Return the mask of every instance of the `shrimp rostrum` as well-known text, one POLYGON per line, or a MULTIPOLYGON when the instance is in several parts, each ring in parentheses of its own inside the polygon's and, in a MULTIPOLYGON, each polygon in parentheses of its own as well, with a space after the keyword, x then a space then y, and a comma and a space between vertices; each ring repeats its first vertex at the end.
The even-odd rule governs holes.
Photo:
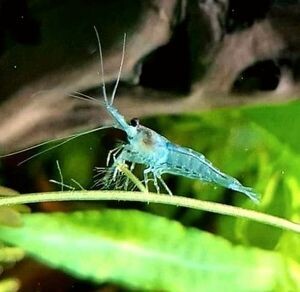
POLYGON ((112 168, 117 171, 117 164, 124 163, 141 164, 145 166, 144 172, 144 181, 147 189, 148 182, 152 179, 157 190, 159 193, 159 185, 163 186, 167 192, 171 195, 171 191, 163 180, 162 175, 166 173, 213 183, 245 194, 255 202, 259 202, 259 196, 251 188, 243 186, 238 180, 228 175, 223 173, 218 169, 200 153, 188 148, 177 145, 167 139, 153 130, 140 124, 137 118, 132 119, 128 124, 125 119, 113 105, 114 98, 119 81, 121 73, 125 50, 125 35, 124 38, 122 58, 118 76, 110 101, 107 98, 104 80, 104 73, 100 40, 96 30, 99 47, 99 51, 101 64, 102 86, 105 108, 115 123, 115 127, 124 131, 127 136, 127 143, 120 146, 119 150, 115 156, 112 168))

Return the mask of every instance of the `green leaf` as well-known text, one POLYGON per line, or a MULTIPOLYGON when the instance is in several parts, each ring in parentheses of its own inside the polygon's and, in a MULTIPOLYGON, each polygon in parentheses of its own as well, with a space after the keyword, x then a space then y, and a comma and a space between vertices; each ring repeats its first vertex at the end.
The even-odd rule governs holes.
POLYGON ((19 290, 20 286, 19 280, 18 279, 8 278, 10 279, 5 279, 0 281, 0 292, 15 292, 19 290))
POLYGON ((108 210, 104 211, 83 211, 66 214, 62 213, 42 214, 23 214, 24 227, 18 228, 0 227, 0 239, 6 242, 20 246, 38 259, 54 267, 60 268, 80 278, 93 280, 98 283, 113 282, 129 287, 144 289, 155 289, 173 291, 269 291, 279 287, 293 287, 291 282, 289 269, 299 266, 295 263, 292 264, 277 253, 241 246, 234 246, 226 240, 203 231, 185 227, 178 223, 167 219, 138 211, 122 210, 108 210))
MULTIPOLYGON (((260 161, 258 180, 261 186, 265 185, 263 195, 263 200, 261 205, 261 209, 268 213, 289 219, 295 222, 299 222, 299 215, 300 198, 299 194, 300 166, 299 144, 300 134, 299 128, 300 118, 300 103, 297 101, 284 104, 258 106, 241 109, 243 116, 248 118, 249 124, 253 124, 253 132, 260 133, 260 146, 257 150, 257 155, 260 161)), ((288 234, 282 233, 278 230, 270 232, 265 227, 252 222, 247 222, 238 218, 235 230, 245 242, 272 249, 276 247, 280 251, 286 253, 287 250, 290 256, 297 253, 294 247, 295 240, 291 240, 292 236, 288 234)), ((234 230, 234 228, 228 228, 228 223, 225 229, 234 230)), ((300 238, 296 236, 299 246, 300 238)), ((299 255, 296 260, 300 260, 299 255)))
POLYGON ((299 154, 299 143, 300 133, 299 129, 300 117, 300 105, 299 101, 294 101, 286 104, 276 105, 269 105, 257 107, 251 107, 243 109, 243 113, 247 115, 250 119, 277 137, 278 140, 287 145, 296 153, 299 154))
POLYGON ((0 262, 1 264, 6 263, 11 263, 22 260, 24 256, 24 252, 22 249, 18 248, 1 247, 0 250, 0 262))
POLYGON ((22 223, 21 217, 20 213, 13 209, 14 208, 3 206, 1 206, 0 209, 0 224, 6 225, 14 227, 20 226, 22 223))

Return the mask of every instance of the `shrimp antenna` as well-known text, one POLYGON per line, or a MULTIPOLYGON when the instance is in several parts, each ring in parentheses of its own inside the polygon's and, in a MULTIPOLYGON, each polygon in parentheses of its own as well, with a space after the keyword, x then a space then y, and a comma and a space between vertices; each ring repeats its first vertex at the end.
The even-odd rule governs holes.
POLYGON ((93 97, 83 93, 76 91, 74 91, 73 94, 67 94, 72 97, 79 98, 77 99, 83 98, 83 100, 88 101, 86 100, 94 102, 98 104, 99 104, 100 100, 97 99, 93 97))
POLYGON ((90 102, 94 104, 100 105, 104 105, 105 107, 105 102, 102 101, 85 94, 78 92, 75 91, 74 94, 68 94, 68 96, 81 100, 82 100, 86 102, 90 102))
MULTIPOLYGON (((82 133, 72 135, 68 137, 60 138, 59 138, 53 141, 57 141, 65 139, 67 140, 61 142, 56 145, 53 146, 38 153, 33 155, 19 163, 18 166, 19 166, 29 161, 30 160, 43 154, 54 149, 63 145, 81 136, 101 130, 109 128, 111 128, 111 126, 103 126, 90 130, 86 131, 82 133)), ((46 142, 39 144, 32 147, 30 149, 46 144, 48 142, 46 142)), ((52 141, 54 140, 50 141, 49 142, 54 142, 52 141)), ((10 153, 9 155, 11 155, 10 153)))
POLYGON ((5 155, 1 155, 0 158, 3 158, 18 154, 26 151, 34 149, 41 146, 46 145, 50 143, 59 141, 64 140, 58 144, 53 146, 33 155, 19 163, 18 166, 19 166, 34 158, 54 149, 75 139, 86 134, 95 132, 99 130, 108 129, 106 128, 111 128, 111 126, 102 126, 97 128, 83 132, 84 133, 74 134, 67 137, 59 138, 52 140, 43 142, 21 150, 10 153, 5 155))
POLYGON ((106 88, 104 78, 104 74, 103 57, 102 52, 101 43, 98 31, 95 25, 94 28, 96 34, 98 45, 99 54, 100 62, 101 75, 102 89, 103 94, 104 98, 106 104, 108 104, 108 101, 106 92, 106 88))
POLYGON ((118 74, 117 78, 113 91, 111 98, 111 102, 110 105, 113 105, 113 103, 116 92, 120 79, 123 66, 125 54, 126 40, 126 33, 124 33, 123 44, 122 52, 122 56, 120 65, 118 74))

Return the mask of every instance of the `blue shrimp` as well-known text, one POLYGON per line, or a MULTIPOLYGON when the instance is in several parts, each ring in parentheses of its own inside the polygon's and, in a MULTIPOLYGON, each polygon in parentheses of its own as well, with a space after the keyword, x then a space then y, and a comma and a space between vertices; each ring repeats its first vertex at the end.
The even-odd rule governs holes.
POLYGON ((104 99, 105 108, 115 123, 115 127, 124 131, 127 136, 127 143, 122 145, 114 159, 112 167, 116 173, 118 164, 128 162, 134 164, 141 164, 145 166, 144 177, 146 188, 148 187, 149 180, 149 174, 153 176, 154 185, 159 193, 159 182, 171 196, 173 194, 164 181, 161 176, 166 173, 217 184, 222 186, 245 194, 253 201, 259 203, 259 195, 251 188, 243 186, 238 180, 222 172, 211 164, 212 163, 206 159, 204 155, 188 148, 182 147, 173 143, 166 138, 151 129, 141 125, 137 118, 132 119, 128 124, 125 119, 113 105, 114 99, 120 78, 125 54, 125 44, 126 34, 124 37, 122 57, 118 75, 110 101, 108 100, 105 87, 103 61, 101 46, 99 35, 95 27, 99 48, 99 52, 102 81, 102 88, 104 99))

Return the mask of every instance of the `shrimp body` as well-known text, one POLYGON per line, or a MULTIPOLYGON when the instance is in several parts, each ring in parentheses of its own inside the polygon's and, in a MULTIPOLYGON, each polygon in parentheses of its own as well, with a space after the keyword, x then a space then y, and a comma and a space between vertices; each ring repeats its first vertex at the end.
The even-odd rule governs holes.
POLYGON ((155 184, 158 188, 157 179, 161 182, 166 189, 171 194, 170 190, 162 180, 161 175, 165 173, 182 176, 193 179, 198 179, 207 182, 211 182, 236 191, 246 194, 253 201, 258 202, 258 196, 251 188, 245 187, 236 179, 223 173, 218 169, 212 165, 210 161, 206 159, 204 155, 189 148, 182 147, 172 142, 150 129, 141 125, 135 120, 134 126, 127 125, 131 130, 131 136, 128 135, 128 144, 123 145, 123 149, 114 163, 119 163, 127 161, 133 163, 143 164, 147 167, 144 172, 146 185, 148 181, 147 174, 152 173, 155 184))
POLYGON ((110 101, 107 98, 104 80, 103 59, 99 35, 95 27, 99 48, 99 53, 101 64, 102 86, 105 108, 115 123, 115 127, 121 129, 126 133, 128 143, 118 147, 118 152, 114 156, 114 162, 111 169, 116 173, 118 164, 127 162, 131 162, 133 166, 136 164, 145 164, 144 177, 146 188, 149 181, 149 174, 152 174, 154 185, 159 193, 159 186, 158 181, 162 184, 169 194, 173 194, 161 177, 162 174, 166 173, 183 176, 193 179, 197 179, 208 182, 212 182, 222 186, 245 194, 253 201, 258 202, 258 195, 250 188, 245 187, 236 179, 223 173, 215 167, 202 154, 190 149, 174 144, 166 138, 151 129, 141 125, 136 118, 131 120, 130 124, 126 122, 124 116, 120 114, 117 108, 113 106, 113 103, 120 77, 124 59, 125 47, 125 35, 124 37, 123 50, 120 68, 115 86, 110 101))
POLYGON ((204 155, 193 150, 189 148, 182 147, 178 145, 170 143, 168 146, 169 152, 168 158, 164 167, 161 171, 161 173, 167 173, 184 176, 193 179, 198 179, 207 182, 211 182, 236 191, 243 193, 249 197, 252 201, 259 202, 258 196, 251 188, 243 186, 238 180, 222 172, 217 168, 208 160, 206 159, 204 155))

